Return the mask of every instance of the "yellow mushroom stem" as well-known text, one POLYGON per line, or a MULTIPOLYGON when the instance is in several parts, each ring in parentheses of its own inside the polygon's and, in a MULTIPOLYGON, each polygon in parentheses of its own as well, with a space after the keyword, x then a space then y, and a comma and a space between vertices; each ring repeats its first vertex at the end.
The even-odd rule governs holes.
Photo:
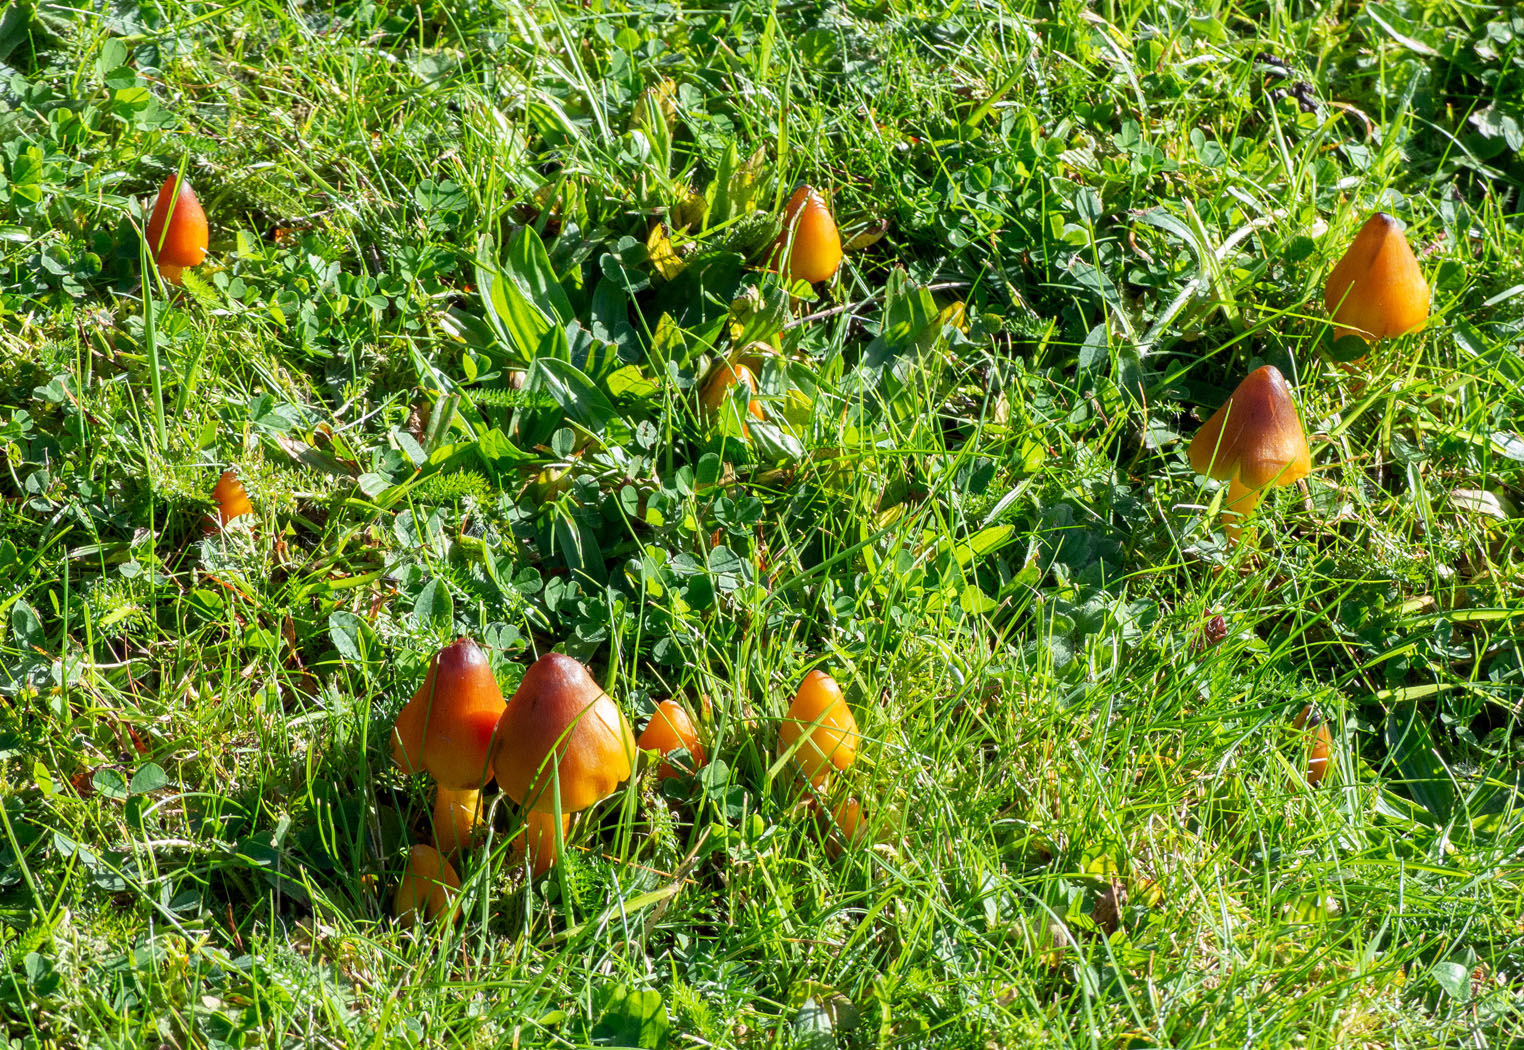
POLYGON ((1230 542, 1238 542, 1248 519, 1261 500, 1263 493, 1262 489, 1251 489, 1234 476, 1230 481, 1223 512, 1224 532, 1230 542))

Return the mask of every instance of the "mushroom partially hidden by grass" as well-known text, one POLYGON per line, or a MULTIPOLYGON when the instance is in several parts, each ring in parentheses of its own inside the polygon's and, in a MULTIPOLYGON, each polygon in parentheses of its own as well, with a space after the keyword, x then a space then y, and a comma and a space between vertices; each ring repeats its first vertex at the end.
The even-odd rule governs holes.
POLYGON ((830 279, 836 272, 843 256, 839 232, 829 208, 821 194, 809 186, 802 186, 793 193, 785 209, 784 228, 775 245, 775 252, 785 263, 789 280, 813 283, 830 279))
POLYGON ((804 678, 779 729, 779 757, 791 753, 794 763, 813 786, 821 786, 831 772, 847 769, 855 760, 859 735, 857 724, 838 684, 823 671, 813 670, 804 678))
POLYGON ((188 181, 175 173, 168 176, 161 187, 146 232, 149 250, 164 278, 174 284, 181 284, 183 269, 201 264, 205 257, 208 245, 208 223, 204 212, 188 181))
POLYGON ((398 716, 393 733, 393 762, 405 773, 429 772, 441 787, 457 790, 479 788, 492 778, 490 758, 494 732, 506 705, 491 671, 486 653, 469 638, 462 637, 436 654, 421 685, 398 716))
MULTIPOLYGON (((718 420, 723 412, 731 403, 732 392, 737 385, 743 386, 747 392, 746 412, 755 420, 765 419, 761 404, 754 396, 758 390, 758 384, 754 373, 745 365, 722 361, 711 371, 700 390, 699 401, 705 419, 711 422, 718 420)), ((741 431, 749 436, 749 429, 741 419, 741 431)))
POLYGON ((1277 368, 1267 365, 1250 374, 1199 430, 1190 445, 1189 456, 1193 470, 1229 484, 1225 510, 1225 532, 1230 540, 1238 541, 1244 521, 1259 502, 1265 488, 1292 484, 1310 474, 1310 453, 1289 385, 1277 368))
POLYGON ((1336 327, 1335 338, 1352 335, 1371 341, 1398 336, 1419 328, 1429 316, 1430 291, 1405 236, 1392 217, 1379 211, 1365 223, 1347 251, 1329 273, 1325 285, 1325 303, 1336 327))
POLYGON ((393 904, 394 914, 403 925, 409 926, 414 923, 420 910, 431 921, 448 912, 452 920, 458 915, 454 910, 454 903, 462 884, 454 869, 435 848, 420 844, 412 847, 406 869, 395 894, 393 904))
POLYGON ((683 707, 674 700, 661 701, 637 740, 637 749, 658 751, 663 757, 658 773, 659 779, 668 779, 690 774, 705 764, 706 755, 695 726, 683 707), (686 750, 691 757, 692 768, 679 770, 664 758, 676 750, 686 750))
POLYGON ((1293 726, 1304 739, 1306 762, 1306 780, 1309 785, 1316 787, 1326 775, 1332 751, 1332 738, 1326 723, 1319 711, 1309 704, 1304 707, 1294 720, 1293 726))
POLYGON ((501 714, 492 764, 503 791, 522 808, 554 813, 559 786, 560 811, 565 815, 587 809, 612 793, 631 774, 636 748, 632 731, 617 704, 600 688, 585 666, 572 657, 550 652, 533 664, 501 714))
MULTIPOLYGON (((535 810, 528 810, 523 813, 524 827, 513 843, 512 852, 514 864, 522 863, 527 852, 533 878, 538 877, 549 871, 558 858, 558 841, 554 814, 535 810)), ((562 814, 560 838, 564 841, 570 827, 570 814, 562 814)))
POLYGON ((481 821, 481 794, 479 789, 452 789, 439 784, 436 789, 436 797, 433 812, 433 831, 435 848, 443 855, 450 856, 468 848, 481 821))
POLYGON ((216 505, 215 513, 207 516, 203 530, 210 534, 225 528, 233 519, 253 513, 253 506, 242 483, 234 471, 228 470, 221 475, 212 492, 212 498, 216 505))

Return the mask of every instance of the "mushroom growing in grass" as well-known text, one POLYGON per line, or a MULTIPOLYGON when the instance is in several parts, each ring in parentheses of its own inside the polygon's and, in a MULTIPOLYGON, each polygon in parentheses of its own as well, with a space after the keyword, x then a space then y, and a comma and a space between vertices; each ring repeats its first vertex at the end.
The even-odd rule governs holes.
POLYGON ((450 856, 468 848, 481 821, 481 791, 473 788, 453 789, 438 784, 433 812, 433 832, 435 848, 443 855, 450 856))
MULTIPOLYGON (((699 400, 705 419, 712 422, 718 419, 723 411, 730 403, 732 392, 738 384, 747 390, 747 412, 753 419, 761 420, 765 419, 761 404, 754 396, 758 390, 758 383, 755 375, 745 364, 735 364, 722 360, 712 370, 700 389, 699 400)), ((749 434, 749 429, 742 420, 742 432, 749 434)))
POLYGON ((779 729, 779 757, 792 753, 793 762, 814 787, 821 786, 832 770, 846 770, 855 759, 859 734, 857 724, 838 684, 826 673, 816 669, 805 676, 779 729))
POLYGON ((503 791, 521 807, 547 813, 555 812, 558 787, 560 810, 564 815, 584 810, 602 800, 631 775, 636 749, 633 733, 621 710, 577 659, 558 653, 547 653, 531 666, 498 720, 493 767, 503 791))
POLYGON ((183 269, 201 264, 205 257, 208 245, 208 223, 204 212, 188 181, 173 172, 162 184, 146 232, 148 247, 163 277, 174 284, 181 284, 183 269))
POLYGON ((785 209, 784 228, 775 245, 775 251, 786 264, 789 280, 813 283, 830 279, 836 273, 842 258, 842 247, 838 229, 825 199, 812 186, 800 186, 791 196, 785 209))
POLYGON ((434 847, 420 844, 412 847, 407 866, 396 892, 393 903, 394 914, 405 925, 412 925, 421 909, 427 919, 432 920, 449 911, 453 920, 456 915, 453 906, 461 886, 460 878, 447 860, 434 847))
POLYGON ((1405 236, 1394 218, 1379 211, 1365 223, 1344 255, 1330 271, 1325 284, 1325 303, 1336 327, 1335 339, 1353 334, 1369 342, 1401 335, 1419 328, 1429 316, 1430 291, 1405 236))
POLYGON ((1294 720, 1293 726, 1303 738, 1306 758, 1306 781, 1311 786, 1317 786, 1326 775, 1332 750, 1332 740, 1327 724, 1320 713, 1310 703, 1300 711, 1294 720))
POLYGON ((233 519, 254 513, 253 507, 245 488, 234 471, 228 470, 221 475, 212 492, 212 498, 216 505, 215 513, 207 515, 205 523, 205 531, 210 534, 226 527, 233 519))
POLYGON ((695 726, 683 707, 671 699, 659 703, 637 741, 638 750, 656 750, 664 757, 658 772, 659 779, 668 779, 691 773, 706 763, 706 755, 695 726), (680 770, 664 758, 676 750, 686 750, 691 757, 692 768, 680 770))
POLYGON ((451 790, 478 789, 492 777, 490 759, 493 735, 505 705, 485 652, 471 639, 463 637, 436 653, 422 684, 398 716, 393 730, 393 762, 405 773, 429 772, 440 786, 451 790))
POLYGON ((1240 536, 1243 522, 1254 509, 1266 487, 1290 485, 1310 474, 1310 453, 1289 385, 1277 368, 1268 365, 1259 368, 1242 381, 1229 398, 1198 431, 1189 448, 1189 458, 1194 471, 1229 483, 1225 511, 1225 534, 1235 542, 1240 536))

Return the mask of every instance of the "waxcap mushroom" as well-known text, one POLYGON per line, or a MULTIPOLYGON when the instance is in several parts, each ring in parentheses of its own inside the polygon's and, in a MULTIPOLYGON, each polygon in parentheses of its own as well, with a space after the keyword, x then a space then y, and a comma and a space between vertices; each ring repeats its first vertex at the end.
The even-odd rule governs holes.
POLYGON ((497 728, 493 767, 503 791, 523 808, 555 812, 558 783, 561 813, 577 813, 599 802, 631 775, 636 749, 633 733, 620 708, 603 690, 580 661, 559 653, 546 653, 532 665, 502 713, 497 728))
POLYGON ((452 919, 458 917, 453 905, 461 887, 459 876, 445 858, 431 846, 420 844, 412 847, 405 872, 399 884, 393 900, 393 912, 404 925, 412 925, 420 909, 430 921, 447 911, 452 919))
POLYGON ((393 733, 393 762, 405 773, 429 772, 440 785, 452 789, 479 788, 492 778, 490 755, 494 732, 505 705, 485 652, 470 638, 463 636, 434 656, 424 681, 398 716, 393 733))
POLYGON ((166 178, 156 199, 146 232, 149 250, 164 279, 176 284, 181 284, 183 269, 202 264, 208 245, 208 223, 204 212, 188 181, 175 172, 166 178))
POLYGON ((1352 335, 1371 341, 1397 336, 1419 328, 1429 315, 1430 291, 1407 240, 1394 218, 1378 211, 1362 227, 1348 249, 1329 273, 1325 283, 1325 303, 1336 327, 1335 338, 1352 335))
POLYGON ((658 772, 659 779, 673 778, 691 770, 681 771, 665 760, 665 756, 680 749, 687 751, 691 757, 691 765, 696 768, 705 764, 706 755, 695 726, 684 708, 673 699, 661 701, 637 740, 637 748, 641 750, 656 750, 664 756, 658 772))
POLYGON ((212 492, 212 498, 216 505, 215 512, 208 515, 205 522, 205 531, 210 534, 226 527, 233 519, 254 513, 253 507, 246 490, 235 471, 229 469, 221 475, 212 492))
MULTIPOLYGON (((558 858, 558 843, 555 814, 534 810, 527 810, 523 812, 524 826, 513 840, 512 855, 515 864, 522 863, 527 852, 533 877, 538 877, 549 871, 558 858)), ((570 829, 570 814, 562 814, 560 838, 564 840, 570 829)))
POLYGON ((792 751, 793 761, 812 785, 819 786, 833 770, 846 770, 855 760, 859 735, 856 721, 840 687, 831 676, 818 669, 808 673, 802 681, 779 729, 779 756, 792 751))
POLYGON ((437 784, 432 818, 434 846, 443 856, 450 856, 468 848, 481 821, 482 803, 480 789, 453 789, 437 784))
POLYGON ((842 258, 841 240, 835 221, 823 196, 814 188, 806 185, 795 189, 785 208, 784 228, 775 245, 775 252, 785 260, 789 280, 813 283, 829 279, 836 274, 842 258))
POLYGON ((747 411, 754 419, 761 420, 765 418, 761 404, 754 396, 758 390, 758 384, 754 373, 744 364, 721 361, 713 369, 700 389, 699 402, 707 419, 714 420, 729 402, 734 387, 739 384, 748 390, 747 411))
POLYGON ((1267 365, 1255 370, 1239 384, 1227 401, 1200 428, 1191 443, 1189 454, 1192 469, 1221 481, 1236 479, 1247 489, 1261 489, 1271 484, 1286 486, 1310 474, 1310 453, 1289 385, 1276 367, 1267 365))

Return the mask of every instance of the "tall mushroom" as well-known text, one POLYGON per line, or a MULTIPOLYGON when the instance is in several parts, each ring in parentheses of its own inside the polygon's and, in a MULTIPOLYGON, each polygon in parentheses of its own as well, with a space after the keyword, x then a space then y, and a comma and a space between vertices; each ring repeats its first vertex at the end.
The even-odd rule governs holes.
POLYGON ((463 636, 434 656, 424 681, 397 718, 393 733, 393 761, 404 773, 429 772, 442 787, 454 790, 481 788, 492 776, 490 757, 494 731, 506 706, 484 651, 472 640, 463 636))
MULTIPOLYGON (((512 853, 515 863, 521 863, 527 852, 533 877, 538 877, 546 873, 555 863, 558 858, 558 842, 554 814, 535 810, 528 810, 523 813, 524 826, 513 842, 512 853)), ((563 814, 561 821, 561 840, 565 838, 570 828, 570 814, 563 814)))
POLYGON ((174 284, 181 284, 183 269, 201 264, 205 257, 208 245, 208 224, 206 216, 188 181, 175 172, 165 179, 155 203, 146 232, 149 250, 164 278, 174 284))
POLYGON ((671 699, 660 702, 637 741, 638 750, 657 750, 663 757, 658 774, 659 779, 669 779, 691 772, 705 763, 706 755, 696 729, 684 708, 671 699), (691 757, 691 769, 679 770, 664 758, 679 749, 687 751, 691 757))
POLYGON ((1238 540, 1243 522, 1258 503, 1265 487, 1290 485, 1310 474, 1310 453, 1289 385, 1277 368, 1267 365, 1251 373, 1199 430, 1190 445, 1189 456, 1193 470, 1229 484, 1225 512, 1225 531, 1230 540, 1238 540))
POLYGON ((1404 334, 1421 326, 1429 315, 1430 291, 1405 236, 1391 215, 1377 212, 1363 226, 1348 249, 1329 273, 1325 285, 1325 303, 1336 326, 1335 337, 1355 335, 1369 342, 1404 334))
POLYGON ((561 813, 568 814, 584 810, 611 794, 631 774, 636 749, 633 734, 621 710, 578 660, 560 653, 547 653, 532 665, 502 713, 497 727, 493 766, 502 789, 519 806, 544 813, 555 812, 558 786, 561 813))
POLYGON ((846 770, 855 759, 859 735, 856 721, 838 684, 827 673, 813 669, 803 680, 779 729, 779 757, 790 753, 801 772, 814 786, 820 786, 832 770, 846 770))
POLYGON ((792 280, 813 283, 830 279, 839 267, 842 256, 840 235, 830 210, 821 194, 811 186, 800 186, 792 195, 785 208, 784 228, 775 245, 775 251, 786 263, 788 277, 792 280))

